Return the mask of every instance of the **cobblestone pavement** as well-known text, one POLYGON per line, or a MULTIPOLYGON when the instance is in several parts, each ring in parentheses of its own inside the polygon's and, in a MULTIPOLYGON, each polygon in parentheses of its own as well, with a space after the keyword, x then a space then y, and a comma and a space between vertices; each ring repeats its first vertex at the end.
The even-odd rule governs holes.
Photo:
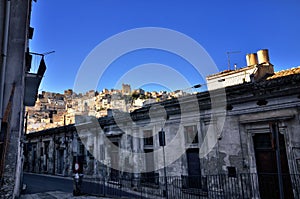
POLYGON ((39 193, 33 194, 29 194, 21 195, 20 199, 68 199, 72 198, 77 199, 86 199, 84 198, 91 199, 112 199, 110 198, 105 197, 87 196, 73 196, 73 194, 72 193, 68 193, 57 191, 53 191, 51 192, 39 193))

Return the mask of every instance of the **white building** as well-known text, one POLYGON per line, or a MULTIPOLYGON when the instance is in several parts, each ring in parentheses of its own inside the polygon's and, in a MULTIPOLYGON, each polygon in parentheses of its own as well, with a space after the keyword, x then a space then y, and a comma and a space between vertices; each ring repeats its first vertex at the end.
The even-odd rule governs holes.
POLYGON ((256 53, 248 54, 246 55, 247 65, 246 67, 239 69, 232 70, 228 70, 215 74, 210 75, 206 77, 208 90, 213 90, 218 88, 227 87, 229 86, 241 84, 246 82, 257 81, 267 76, 269 76, 273 74, 274 73, 274 69, 272 64, 270 63, 268 51, 267 49, 263 49, 265 50, 260 50, 256 53))

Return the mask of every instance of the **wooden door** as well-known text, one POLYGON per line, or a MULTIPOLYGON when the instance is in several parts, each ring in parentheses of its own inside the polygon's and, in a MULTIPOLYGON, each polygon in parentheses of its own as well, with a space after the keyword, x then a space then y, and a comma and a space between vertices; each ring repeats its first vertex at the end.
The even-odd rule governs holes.
POLYGON ((188 187, 193 188, 201 188, 201 175, 200 164, 199 153, 199 149, 197 148, 193 149, 188 149, 186 153, 187 157, 188 169, 188 187))
POLYGON ((276 146, 276 136, 274 136, 270 133, 258 133, 253 137, 255 153, 257 171, 258 175, 260 195, 262 199, 280 199, 280 186, 278 173, 280 172, 279 168, 277 163, 280 163, 281 171, 280 175, 282 179, 282 189, 284 193, 284 199, 293 199, 293 195, 290 176, 289 171, 284 138, 284 135, 280 134, 280 132, 278 136, 279 140, 279 147, 276 146), (276 150, 280 150, 280 159, 281 160, 277 161, 276 150))
POLYGON ((154 169, 155 169, 154 164, 154 153, 153 155, 154 150, 152 149, 144 149, 145 157, 145 161, 146 171, 148 172, 143 173, 142 176, 144 182, 153 183, 157 183, 155 182, 159 179, 156 176, 154 169))
POLYGON ((59 150, 58 151, 58 174, 63 174, 64 164, 64 151, 65 150, 61 149, 59 150))
POLYGON ((120 172, 118 168, 119 168, 119 158, 120 160, 118 148, 119 146, 119 143, 117 142, 113 142, 113 143, 117 148, 112 148, 110 153, 111 155, 111 162, 112 168, 110 168, 110 179, 114 181, 118 181, 119 179, 119 172, 120 172))

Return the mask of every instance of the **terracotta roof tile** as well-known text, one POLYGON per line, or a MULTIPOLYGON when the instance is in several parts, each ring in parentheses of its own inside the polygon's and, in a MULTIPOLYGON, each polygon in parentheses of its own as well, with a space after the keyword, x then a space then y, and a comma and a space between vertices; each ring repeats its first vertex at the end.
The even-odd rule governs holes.
POLYGON ((300 66, 297 66, 299 67, 289 69, 276 72, 271 76, 266 79, 268 80, 277 78, 291 75, 296 74, 300 74, 300 66))

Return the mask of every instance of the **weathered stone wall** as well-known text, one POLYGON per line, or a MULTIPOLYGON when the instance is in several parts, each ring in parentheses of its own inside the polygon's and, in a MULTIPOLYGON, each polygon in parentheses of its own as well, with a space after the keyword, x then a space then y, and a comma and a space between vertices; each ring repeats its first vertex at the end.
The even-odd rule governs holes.
MULTIPOLYGON (((2 54, 0 63, 1 67, 0 75, 2 76, 2 69, 4 57, 6 58, 6 70, 4 76, 4 89, 0 91, 4 93, 3 106, 3 111, 4 117, 0 116, 3 123, 1 130, 2 139, 5 133, 8 145, 3 151, 4 155, 2 157, 1 161, 3 163, 3 175, 1 180, 0 195, 9 198, 14 198, 19 196, 22 185, 22 173, 23 157, 22 159, 23 151, 22 152, 23 144, 21 139, 23 135, 24 101, 25 75, 25 53, 27 49, 28 41, 27 37, 28 33, 31 5, 31 0, 20 1, 16 0, 7 1, 1 0, 0 3, 1 10, 0 15, 0 49, 2 54), (6 19, 5 14, 7 13, 6 6, 9 2, 8 10, 10 10, 9 19, 7 52, 4 52, 2 48, 4 43, 3 37, 4 33, 4 24, 6 19), (7 124, 7 129, 2 127, 7 124)), ((4 141, 4 145, 6 145, 6 141, 4 141)))

